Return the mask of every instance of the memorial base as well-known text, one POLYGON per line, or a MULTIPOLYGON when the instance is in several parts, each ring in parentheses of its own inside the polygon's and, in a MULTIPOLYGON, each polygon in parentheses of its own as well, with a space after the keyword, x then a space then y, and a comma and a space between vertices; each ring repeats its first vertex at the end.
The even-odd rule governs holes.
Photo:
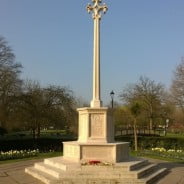
POLYGON ((34 167, 29 167, 25 169, 26 172, 46 184, 153 184, 166 173, 166 169, 160 169, 154 164, 149 163, 147 160, 139 159, 130 159, 126 161, 108 165, 107 163, 99 165, 85 165, 67 160, 62 157, 57 157, 53 158, 49 158, 43 161, 45 162, 35 163, 34 167))
POLYGON ((95 160, 113 163, 124 161, 128 159, 129 159, 129 143, 125 142, 119 143, 81 143, 76 141, 74 142, 65 142, 63 143, 64 147, 64 159, 70 160, 76 162, 86 161, 95 160))

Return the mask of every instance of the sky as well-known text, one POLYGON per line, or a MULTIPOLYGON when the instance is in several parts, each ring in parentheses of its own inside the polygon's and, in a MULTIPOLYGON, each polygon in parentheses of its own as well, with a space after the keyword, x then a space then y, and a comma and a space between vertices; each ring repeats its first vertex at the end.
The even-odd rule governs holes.
MULTIPOLYGON (((69 87, 77 97, 83 98, 86 102, 90 102, 92 97, 92 72, 93 50, 93 20, 90 15, 86 12, 86 5, 92 0, 0 0, 0 35, 6 38, 13 50, 16 56, 16 61, 23 65, 23 72, 21 76, 24 79, 29 79, 39 81, 43 87, 50 84, 69 87)), ((109 93, 113 90, 115 93, 115 100, 118 101, 120 93, 127 84, 138 82, 140 76, 146 76, 158 83, 163 83, 169 90, 173 76, 173 72, 181 60, 184 55, 184 0, 103 0, 107 5, 109 9, 107 13, 102 17, 101 24, 101 91, 102 101, 107 105, 110 101, 110 97, 109 93)))

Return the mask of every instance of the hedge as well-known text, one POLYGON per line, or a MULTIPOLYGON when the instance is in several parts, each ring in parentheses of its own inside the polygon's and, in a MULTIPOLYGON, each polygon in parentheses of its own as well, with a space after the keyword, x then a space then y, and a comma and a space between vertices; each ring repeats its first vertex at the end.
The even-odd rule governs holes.
MULTIPOLYGON (((0 140, 0 151, 19 150, 26 150, 31 149, 29 150, 39 149, 41 153, 42 152, 47 152, 51 150, 54 151, 61 151, 63 150, 63 146, 62 142, 69 141, 73 141, 76 139, 72 138, 41 138, 37 139, 27 138, 28 139, 24 139, 4 140, 0 140)), ((141 136, 143 137, 138 137, 138 147, 143 150, 158 147, 162 147, 168 150, 169 149, 180 149, 184 150, 184 138, 180 137, 175 138, 169 137, 145 137, 141 136)), ((131 136, 116 136, 116 141, 120 142, 124 141, 125 142, 130 142, 130 147, 134 149, 134 138, 131 136)))
POLYGON ((48 138, 42 138, 34 139, 31 138, 27 139, 23 139, 5 140, 0 140, 0 151, 4 151, 3 152, 11 150, 30 150, 39 149, 40 152, 47 152, 51 150, 54 151, 62 151, 63 149, 63 145, 62 143, 66 141, 71 141, 75 140, 72 138, 68 139, 54 138, 56 139, 48 138))
MULTIPOLYGON (((148 149, 158 147, 162 147, 168 150, 169 149, 184 149, 184 137, 178 137, 174 138, 170 137, 151 137, 152 136, 148 137, 140 136, 138 138, 138 145, 139 149, 144 150, 144 149, 148 149)), ((117 136, 116 139, 116 141, 123 141, 130 142, 130 147, 133 148, 134 146, 134 137, 132 136, 117 136)))

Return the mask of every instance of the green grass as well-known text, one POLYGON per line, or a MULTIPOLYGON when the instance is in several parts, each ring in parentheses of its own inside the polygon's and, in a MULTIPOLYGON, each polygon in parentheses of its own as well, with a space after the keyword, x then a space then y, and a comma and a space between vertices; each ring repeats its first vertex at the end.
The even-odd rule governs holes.
MULTIPOLYGON (((62 152, 50 152, 48 153, 39 153, 39 155, 35 157, 32 157, 20 159, 15 159, 3 161, 0 161, 0 164, 4 164, 20 162, 24 161, 40 159, 55 157, 64 155, 63 154, 62 152)), ((184 161, 176 159, 162 157, 157 155, 151 154, 153 155, 149 154, 145 154, 145 153, 140 151, 136 152, 135 151, 131 151, 130 154, 131 156, 136 157, 152 158, 153 159, 163 160, 165 161, 179 163, 184 164, 184 161)))
POLYGON ((184 160, 176 159, 172 158, 168 158, 157 155, 151 154, 146 154, 145 152, 141 151, 136 151, 138 152, 134 151, 131 151, 130 154, 131 156, 136 157, 140 157, 149 158, 161 160, 171 162, 184 164, 184 160))
POLYGON ((5 164, 18 162, 30 160, 41 159, 54 157, 61 156, 64 154, 61 152, 50 152, 48 153, 39 153, 38 156, 26 158, 20 159, 14 159, 2 161, 0 161, 0 164, 5 164))
POLYGON ((179 134, 173 133, 167 133, 166 137, 177 138, 184 138, 184 133, 177 133, 179 134))

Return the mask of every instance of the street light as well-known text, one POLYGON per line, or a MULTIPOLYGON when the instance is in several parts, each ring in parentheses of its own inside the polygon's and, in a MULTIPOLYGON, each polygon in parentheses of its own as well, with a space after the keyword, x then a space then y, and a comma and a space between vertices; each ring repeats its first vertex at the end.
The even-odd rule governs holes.
POLYGON ((167 133, 167 129, 169 124, 169 119, 166 119, 165 124, 165 129, 164 133, 165 131, 165 137, 167 133))
POLYGON ((171 120, 167 119, 166 120, 166 125, 167 129, 169 125, 169 121, 171 120))
POLYGON ((114 101, 114 96, 115 94, 113 90, 110 92, 111 100, 112 109, 113 107, 114 103, 113 105, 114 101))

